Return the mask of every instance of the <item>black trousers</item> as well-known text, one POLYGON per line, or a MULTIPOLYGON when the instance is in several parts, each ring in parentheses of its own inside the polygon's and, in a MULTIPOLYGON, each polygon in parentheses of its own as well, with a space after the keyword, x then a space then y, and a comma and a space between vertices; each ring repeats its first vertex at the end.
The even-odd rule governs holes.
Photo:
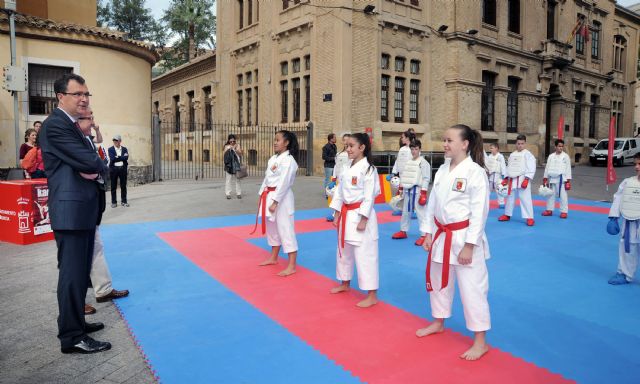
POLYGON ((111 190, 111 204, 117 204, 117 200, 116 191, 118 183, 118 179, 120 180, 121 198, 121 203, 127 203, 127 190, 126 186, 127 182, 127 167, 114 167, 110 168, 111 190))
POLYGON ((90 230, 62 230, 54 231, 54 235, 57 245, 58 251, 57 255, 58 259, 59 276, 57 290, 57 294, 59 310, 58 325, 58 335, 62 348, 69 348, 84 338, 86 334, 85 329, 84 306, 89 281, 95 236, 95 228, 90 230))

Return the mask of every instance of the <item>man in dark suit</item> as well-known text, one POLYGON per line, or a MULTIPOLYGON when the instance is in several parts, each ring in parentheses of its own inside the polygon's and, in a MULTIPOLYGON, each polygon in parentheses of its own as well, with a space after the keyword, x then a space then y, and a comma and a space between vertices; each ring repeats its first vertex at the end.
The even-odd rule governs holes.
POLYGON ((118 184, 118 180, 120 180, 121 196, 121 202, 123 207, 129 207, 127 200, 127 179, 128 157, 129 156, 127 148, 121 145, 122 139, 120 135, 115 135, 113 138, 113 145, 108 149, 109 163, 109 171, 111 182, 111 207, 113 208, 117 207, 117 196, 116 191, 118 184))
POLYGON ((59 276, 57 292, 59 310, 58 325, 62 353, 94 353, 110 349, 111 343, 96 341, 86 334, 104 328, 103 323, 86 323, 84 317, 84 305, 88 286, 97 220, 100 212, 99 201, 100 182, 103 182, 101 175, 106 171, 104 164, 78 127, 77 119, 87 113, 90 94, 83 78, 74 74, 66 74, 54 82, 54 89, 59 105, 44 122, 40 134, 40 140, 49 188, 49 214, 58 250, 58 260, 59 276))

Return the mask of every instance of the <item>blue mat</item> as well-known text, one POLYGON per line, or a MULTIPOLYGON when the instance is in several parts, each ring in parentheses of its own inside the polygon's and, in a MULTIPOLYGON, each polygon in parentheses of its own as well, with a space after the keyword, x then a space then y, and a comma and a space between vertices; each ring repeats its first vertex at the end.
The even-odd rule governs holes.
MULTIPOLYGON (((640 376, 640 359, 636 355, 640 342, 640 285, 614 287, 607 284, 617 265, 617 238, 605 233, 606 215, 571 210, 569 220, 540 216, 541 209, 536 208, 536 226, 530 229, 521 221, 517 207, 511 223, 496 222, 501 210, 491 210, 487 228, 492 257, 488 262, 490 277, 490 300, 493 328, 487 336, 491 345, 580 382, 591 383, 638 383, 640 376)), ((104 225, 101 229, 115 286, 131 289, 131 296, 117 302, 163 383, 200 382, 259 382, 263 383, 304 382, 357 382, 353 376, 242 300, 160 240, 155 233, 253 224, 254 215, 120 225, 104 225)), ((409 240, 395 241, 390 239, 400 223, 380 224, 380 299, 422 317, 430 319, 428 296, 424 288, 425 252, 412 244, 417 235, 417 222, 413 221, 409 240)), ((299 234, 299 264, 333 279, 335 275, 336 232, 332 231, 299 234)), ((466 334, 461 306, 457 295, 453 318, 447 321, 447 326, 466 334)), ((296 212, 296 220, 326 217, 327 208, 296 212)), ((602 203, 570 201, 579 204, 608 207, 602 203)), ((270 250, 263 238, 251 242, 270 250)))

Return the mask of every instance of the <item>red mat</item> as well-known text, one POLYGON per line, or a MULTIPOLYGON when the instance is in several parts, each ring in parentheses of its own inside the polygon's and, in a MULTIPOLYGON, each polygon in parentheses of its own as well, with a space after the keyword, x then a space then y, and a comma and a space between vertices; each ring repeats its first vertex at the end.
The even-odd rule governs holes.
MULTIPOLYGON (((369 309, 358 309, 355 305, 364 296, 356 291, 332 296, 329 291, 336 282, 310 270, 298 266, 296 274, 286 278, 277 277, 275 273, 285 267, 284 261, 276 266, 260 267, 256 265, 268 256, 269 252, 245 241, 252 226, 245 226, 159 234, 160 237, 222 284, 264 313, 276 322, 361 380, 370 383, 414 383, 431 381, 441 383, 558 383, 571 382, 558 375, 494 348, 479 361, 467 362, 457 357, 471 345, 471 339, 451 331, 418 340, 414 331, 429 324, 426 320, 383 302, 369 309)), ((296 233, 312 232, 332 228, 323 218, 296 222, 296 233)), ((380 222, 396 221, 388 212, 381 212, 378 217, 380 222)))

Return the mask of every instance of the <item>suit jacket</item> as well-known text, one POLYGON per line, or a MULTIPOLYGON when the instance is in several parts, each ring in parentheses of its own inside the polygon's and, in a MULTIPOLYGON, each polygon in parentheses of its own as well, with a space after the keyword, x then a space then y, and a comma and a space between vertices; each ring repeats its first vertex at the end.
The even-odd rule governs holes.
POLYGON ((108 150, 109 162, 109 169, 117 167, 113 164, 116 162, 123 162, 123 166, 126 168, 128 165, 128 151, 126 147, 122 146, 121 147, 122 149, 121 156, 117 156, 116 153, 115 146, 111 146, 108 150))
POLYGON ((50 219, 53 230, 86 230, 95 229, 99 211, 99 187, 97 181, 87 180, 80 176, 80 172, 91 174, 106 172, 105 165, 81 131, 62 110, 56 108, 43 123, 39 136, 39 140, 43 155, 48 182, 49 191, 48 202, 50 219))

